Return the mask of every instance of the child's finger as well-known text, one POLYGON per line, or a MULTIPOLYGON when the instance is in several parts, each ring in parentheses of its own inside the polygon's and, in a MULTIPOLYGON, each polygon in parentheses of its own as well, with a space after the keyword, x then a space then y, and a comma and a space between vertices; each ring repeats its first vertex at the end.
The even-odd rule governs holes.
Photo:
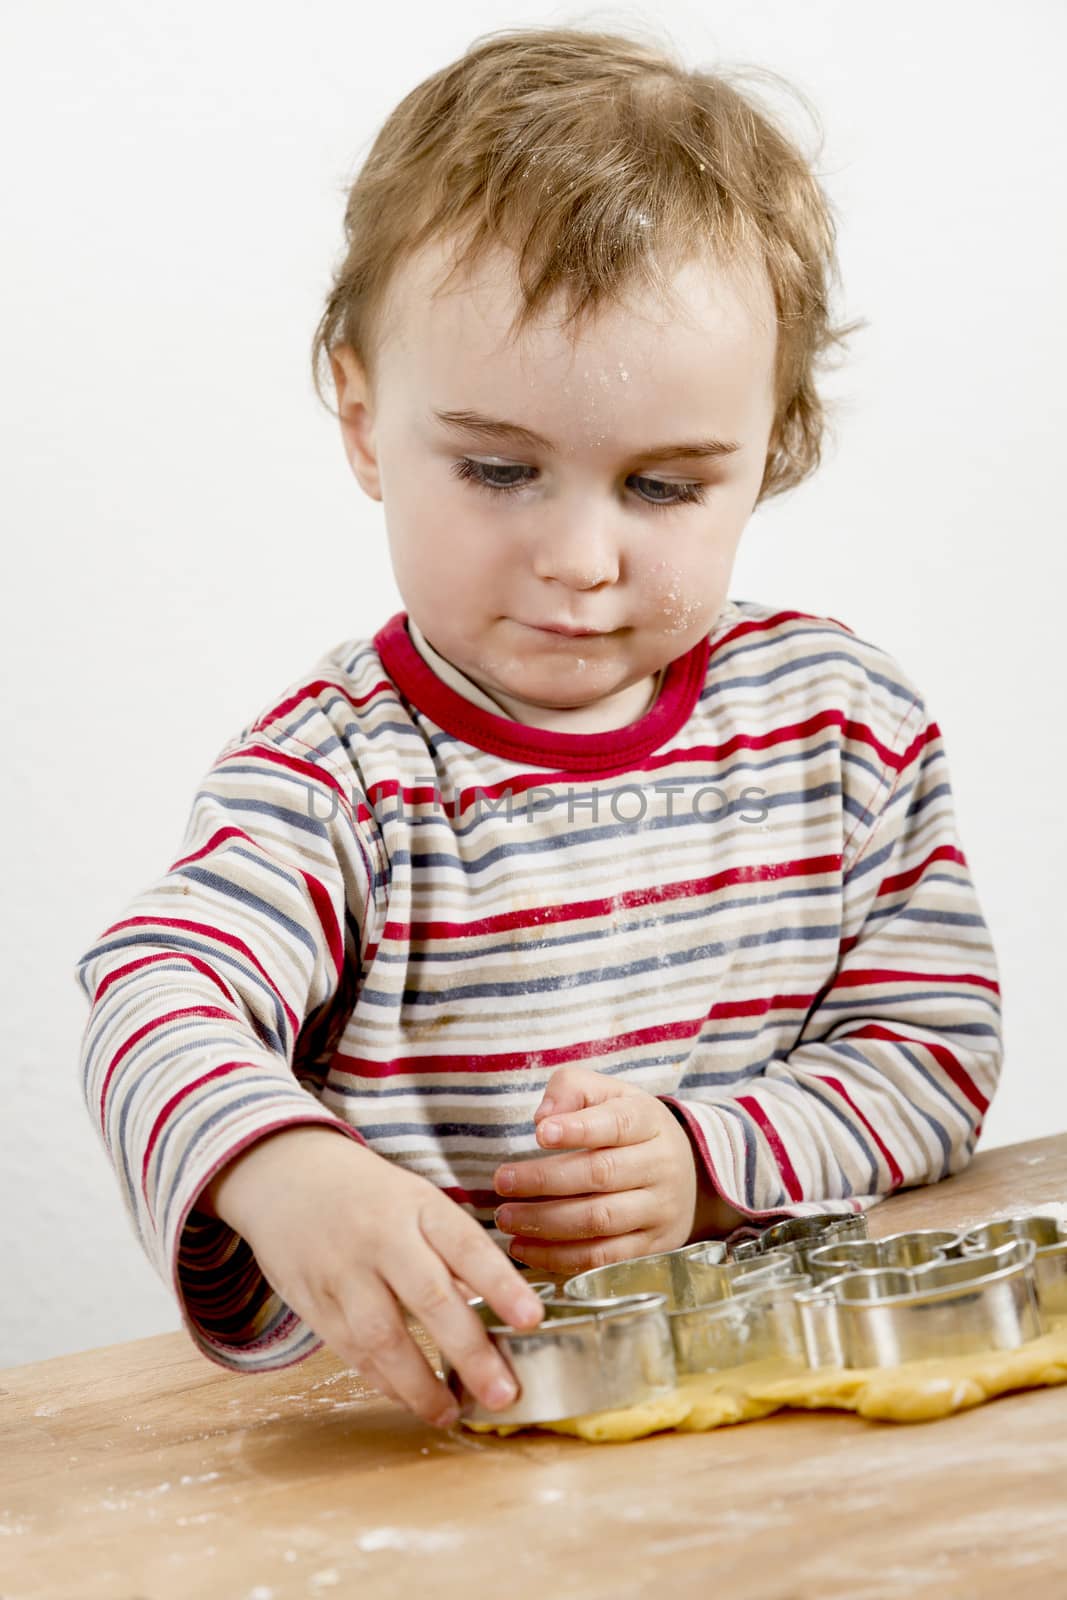
POLYGON ((653 1137, 660 1125, 657 1103, 650 1095, 641 1095, 609 1097, 602 1103, 562 1115, 555 1114, 538 1122, 536 1130, 538 1141, 542 1146, 553 1148, 599 1148, 635 1144, 653 1137))
POLYGON ((358 1374, 362 1380, 389 1400, 404 1405, 404 1401, 393 1386, 383 1377, 376 1367, 370 1360, 365 1358, 362 1364, 358 1370, 358 1374))
POLYGON ((518 1237, 512 1241, 511 1250, 514 1257, 538 1271, 568 1276, 594 1268, 652 1253, 656 1250, 655 1236, 647 1230, 639 1230, 608 1240, 563 1242, 558 1243, 518 1237))
POLYGON ((405 1323, 402 1313, 389 1284, 369 1275, 359 1279, 355 1276, 344 1292, 332 1297, 319 1315, 324 1337, 359 1373, 389 1397, 399 1401, 430 1425, 447 1425, 454 1419, 455 1401, 445 1384, 438 1378, 405 1323), (335 1323, 340 1326, 340 1336, 332 1334, 335 1323))
MULTIPOLYGON (((422 1250, 398 1251, 389 1272, 389 1285, 410 1314, 432 1338, 441 1356, 459 1373, 468 1390, 489 1409, 499 1409, 515 1398, 517 1387, 507 1362, 490 1338, 482 1321, 463 1296, 455 1292, 455 1276, 464 1277, 446 1270, 444 1260, 429 1248, 424 1234, 422 1250)), ((399 1349, 383 1335, 368 1352, 378 1370, 398 1389, 410 1406, 431 1423, 440 1418, 452 1396, 442 1382, 427 1383, 427 1374, 433 1378, 424 1359, 420 1368, 410 1361, 411 1348, 418 1349, 411 1336, 399 1349)), ((507 1262, 498 1248, 484 1234, 502 1273, 513 1279, 518 1276, 514 1266, 507 1262)), ((527 1289, 539 1321, 544 1309, 538 1297, 527 1289)), ((511 1325, 530 1326, 530 1319, 518 1316, 511 1325)))
POLYGON ((633 1092, 633 1087, 614 1077, 599 1073, 592 1069, 568 1065, 555 1070, 549 1079, 542 1100, 534 1114, 535 1126, 543 1116, 579 1110, 584 1106, 599 1103, 605 1099, 633 1092))
MULTIPOLYGON (((431 1293, 432 1306, 422 1305, 415 1312, 434 1313, 459 1334, 476 1334, 482 1331, 476 1320, 472 1322, 462 1300, 481 1297, 505 1323, 530 1330, 543 1319, 543 1306, 540 1298, 485 1230, 451 1202, 427 1204, 419 1220, 423 1237, 447 1268, 452 1286, 463 1285, 459 1298, 445 1302, 431 1293)), ((473 1342, 476 1354, 483 1354, 492 1347, 475 1335, 473 1342)), ((439 1348, 451 1356, 451 1350, 438 1339, 439 1348)), ((427 1274, 424 1266, 422 1275, 425 1300, 427 1274)))
POLYGON ((654 1166, 647 1158, 642 1143, 615 1147, 562 1153, 539 1160, 531 1159, 499 1167, 494 1178, 495 1191, 507 1199, 522 1197, 569 1196, 622 1191, 648 1186, 655 1178, 654 1166))
POLYGON ((588 1194, 530 1203, 506 1203, 495 1212, 495 1224, 501 1232, 539 1241, 586 1240, 610 1238, 652 1225, 656 1221, 654 1199, 647 1189, 631 1189, 603 1195, 588 1194))

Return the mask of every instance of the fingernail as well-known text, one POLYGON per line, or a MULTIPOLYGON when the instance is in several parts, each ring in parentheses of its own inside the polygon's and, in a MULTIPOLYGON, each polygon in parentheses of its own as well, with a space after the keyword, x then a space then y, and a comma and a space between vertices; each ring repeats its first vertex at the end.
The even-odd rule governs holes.
POLYGON ((501 1378, 493 1381, 487 1392, 486 1399, 489 1406, 494 1409, 509 1404, 515 1399, 517 1391, 514 1384, 508 1380, 501 1378))
POLYGON ((509 1193, 513 1191, 515 1187, 515 1174, 514 1169, 505 1168, 498 1172, 496 1186, 498 1192, 509 1193))
POLYGON ((459 1408, 452 1402, 440 1412, 435 1420, 434 1425, 438 1427, 445 1428, 452 1426, 459 1419, 459 1408))
POLYGON ((543 1141, 550 1144, 558 1142, 561 1136, 561 1128, 559 1123, 554 1121, 547 1121, 540 1124, 540 1131, 543 1141))
POLYGON ((497 1227, 502 1230, 507 1229, 510 1225, 512 1220, 512 1216, 507 1207, 501 1207, 494 1214, 494 1221, 497 1227))

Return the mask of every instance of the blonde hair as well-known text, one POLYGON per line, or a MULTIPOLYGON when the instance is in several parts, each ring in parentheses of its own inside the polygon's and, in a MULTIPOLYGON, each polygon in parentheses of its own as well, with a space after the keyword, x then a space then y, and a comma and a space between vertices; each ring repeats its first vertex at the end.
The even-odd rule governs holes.
MULTIPOLYGON (((522 331, 561 294, 573 323, 642 284, 671 299, 664 265, 711 253, 719 262, 763 263, 776 306, 775 415, 758 501, 800 484, 820 463, 828 404, 816 391, 815 370, 865 319, 832 327, 828 298, 839 277, 831 206, 803 153, 774 115, 732 85, 744 70, 689 70, 662 43, 570 26, 502 29, 477 37, 461 57, 415 86, 388 115, 347 195, 344 223, 347 244, 312 343, 312 377, 320 399, 322 362, 340 343, 352 346, 374 389, 375 357, 385 332, 381 321, 393 273, 431 239, 455 240, 453 267, 437 291, 494 247, 514 250, 521 298, 513 332, 522 331)), ((819 121, 803 94, 767 68, 748 72, 786 85, 819 121)))

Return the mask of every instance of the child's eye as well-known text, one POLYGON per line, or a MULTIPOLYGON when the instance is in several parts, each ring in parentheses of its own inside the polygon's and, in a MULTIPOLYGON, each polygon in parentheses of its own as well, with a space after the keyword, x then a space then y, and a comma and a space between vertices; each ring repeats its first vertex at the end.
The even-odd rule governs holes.
MULTIPOLYGON (((502 496, 522 488, 531 479, 523 478, 504 483, 495 482, 485 475, 497 473, 522 473, 534 471, 519 464, 499 465, 478 462, 470 458, 461 458, 452 464, 451 471, 456 478, 469 481, 472 485, 496 496, 502 496)), ((703 502, 708 486, 702 483, 680 482, 669 482, 635 474, 631 476, 631 482, 652 485, 659 489, 673 491, 674 497, 670 499, 647 498, 643 493, 639 497, 644 505, 657 509, 670 509, 681 504, 703 502)))
POLYGON ((452 472, 457 478, 469 481, 475 485, 494 493, 508 493, 523 486, 525 480, 521 478, 510 482, 501 483, 493 480, 485 475, 495 473, 522 473, 525 469, 518 464, 508 465, 481 463, 468 458, 461 458, 453 463, 452 472))
MULTIPOLYGON (((701 502, 705 497, 707 485, 696 482, 671 482, 638 475, 632 475, 632 482, 646 484, 673 493, 674 498, 665 500, 650 499, 645 502, 651 506, 659 506, 663 508, 669 508, 675 505, 701 502)), ((647 497, 641 495, 642 501, 647 497)))

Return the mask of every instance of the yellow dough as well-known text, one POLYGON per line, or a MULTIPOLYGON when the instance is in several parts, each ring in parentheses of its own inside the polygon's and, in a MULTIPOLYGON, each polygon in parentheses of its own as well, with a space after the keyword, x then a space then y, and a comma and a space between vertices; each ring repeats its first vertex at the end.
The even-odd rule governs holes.
POLYGON ((979 1404, 1005 1391, 1067 1383, 1067 1317, 1056 1317, 1047 1334, 1017 1348, 966 1356, 926 1359, 891 1368, 847 1369, 843 1368, 797 1369, 784 1360, 767 1360, 730 1369, 682 1376, 675 1390, 647 1404, 538 1424, 463 1423, 473 1431, 506 1435, 534 1427, 595 1442, 627 1441, 665 1430, 696 1431, 757 1419, 783 1408, 853 1410, 865 1418, 901 1422, 932 1420, 979 1404))

